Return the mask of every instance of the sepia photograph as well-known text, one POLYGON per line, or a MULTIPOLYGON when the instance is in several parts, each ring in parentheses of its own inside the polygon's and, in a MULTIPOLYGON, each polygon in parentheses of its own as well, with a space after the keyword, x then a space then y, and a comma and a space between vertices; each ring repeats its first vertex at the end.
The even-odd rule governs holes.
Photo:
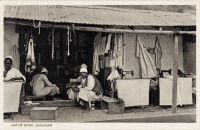
POLYGON ((2 109, 3 119, 2 123, 11 129, 16 129, 55 128, 55 124, 62 123, 64 128, 68 130, 66 123, 81 124, 85 125, 94 124, 102 129, 100 124, 132 124, 126 129, 133 129, 134 124, 142 123, 149 124, 157 123, 168 124, 173 123, 174 125, 183 123, 196 125, 198 116, 196 111, 197 101, 196 91, 197 59, 196 33, 197 29, 197 13, 198 3, 178 4, 131 4, 124 2, 124 4, 112 3, 92 4, 92 2, 87 4, 61 4, 58 2, 49 5, 47 0, 46 4, 16 4, 4 3, 3 8, 2 39, 3 43, 2 50, 3 73, 2 86, 2 109))

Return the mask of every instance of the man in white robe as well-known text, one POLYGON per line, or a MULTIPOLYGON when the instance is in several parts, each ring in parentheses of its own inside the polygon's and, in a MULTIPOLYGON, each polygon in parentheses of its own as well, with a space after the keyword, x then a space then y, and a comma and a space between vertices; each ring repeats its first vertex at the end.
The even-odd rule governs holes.
POLYGON ((91 110, 91 101, 99 100, 102 96, 103 90, 100 83, 96 77, 90 74, 88 74, 87 67, 84 63, 81 67, 80 71, 81 75, 82 76, 78 77, 78 81, 80 82, 80 85, 76 86, 76 85, 72 87, 73 88, 69 90, 68 93, 69 98, 73 100, 76 99, 80 104, 81 105, 86 107, 86 110, 83 112, 87 112, 91 110))
POLYGON ((19 80, 26 81, 26 79, 21 73, 18 69, 12 67, 13 63, 13 58, 11 56, 7 56, 4 60, 4 68, 5 66, 4 73, 4 81, 12 81, 19 80))

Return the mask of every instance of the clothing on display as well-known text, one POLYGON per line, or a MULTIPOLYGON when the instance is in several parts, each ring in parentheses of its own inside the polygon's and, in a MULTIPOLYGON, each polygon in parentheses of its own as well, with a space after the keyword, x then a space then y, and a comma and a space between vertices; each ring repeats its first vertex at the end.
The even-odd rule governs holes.
POLYGON ((147 51, 145 45, 140 39, 137 35, 137 44, 136 53, 136 57, 140 58, 139 59, 139 60, 141 67, 142 71, 141 69, 142 73, 142 78, 151 78, 157 76, 157 73, 155 65, 151 57, 147 51))
POLYGON ((36 69, 35 57, 34 52, 34 44, 33 39, 30 39, 29 43, 28 44, 28 51, 26 59, 25 70, 27 72, 31 72, 36 69))

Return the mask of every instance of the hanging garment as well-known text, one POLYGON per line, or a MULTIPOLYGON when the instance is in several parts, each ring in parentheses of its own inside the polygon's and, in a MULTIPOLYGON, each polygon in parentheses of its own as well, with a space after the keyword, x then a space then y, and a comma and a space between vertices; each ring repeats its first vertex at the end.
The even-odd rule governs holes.
POLYGON ((26 59, 25 70, 27 72, 31 72, 36 69, 35 57, 34 52, 34 46, 33 39, 30 39, 28 46, 28 51, 26 59))
POLYGON ((114 67, 122 68, 123 66, 123 43, 122 34, 114 34, 113 40, 114 46, 113 47, 114 49, 113 50, 111 59, 114 59, 115 63, 115 66, 114 67))
POLYGON ((161 68, 161 61, 162 55, 162 51, 159 39, 156 35, 155 48, 154 46, 155 50, 155 62, 156 68, 161 68))
POLYGON ((93 63, 92 74, 96 75, 100 72, 99 63, 99 55, 98 57, 99 53, 99 46, 101 42, 101 39, 102 33, 98 33, 95 38, 94 40, 94 44, 93 51, 94 49, 93 56, 93 63))
POLYGON ((99 46, 99 55, 104 55, 106 44, 106 42, 107 36, 103 36, 102 38, 101 36, 101 44, 99 46))
POLYGON ((20 65, 20 60, 19 51, 17 45, 15 45, 10 49, 9 54, 9 55, 13 57, 14 68, 19 69, 20 65))
POLYGON ((106 43, 106 36, 103 36, 102 38, 102 33, 98 33, 94 40, 94 47, 93 51, 94 49, 93 56, 93 69, 92 74, 97 75, 98 75, 98 74, 100 71, 100 69, 104 68, 104 64, 103 66, 98 65, 100 64, 99 57, 100 55, 104 55, 106 43))
POLYGON ((123 35, 122 34, 118 34, 117 41, 117 48, 116 55, 117 53, 116 62, 117 60, 116 64, 117 62, 117 67, 119 68, 123 68, 123 44, 122 37, 123 35))
POLYGON ((111 45, 111 35, 110 33, 107 37, 107 39, 105 51, 104 53, 108 53, 109 49, 110 51, 111 45))
POLYGON ((148 78, 155 77, 157 74, 155 65, 151 57, 148 53, 143 42, 141 41, 139 37, 137 37, 137 42, 136 57, 140 58, 139 59, 142 71, 142 78, 148 78))

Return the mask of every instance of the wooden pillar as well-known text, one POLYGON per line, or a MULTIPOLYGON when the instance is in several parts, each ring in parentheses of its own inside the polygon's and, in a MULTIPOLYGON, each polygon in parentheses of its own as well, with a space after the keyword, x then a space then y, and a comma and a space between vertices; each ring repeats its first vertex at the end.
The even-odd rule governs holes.
POLYGON ((173 75, 172 90, 172 114, 176 113, 177 97, 177 82, 178 66, 178 35, 175 34, 174 36, 174 40, 173 49, 174 47, 173 52, 173 75))

